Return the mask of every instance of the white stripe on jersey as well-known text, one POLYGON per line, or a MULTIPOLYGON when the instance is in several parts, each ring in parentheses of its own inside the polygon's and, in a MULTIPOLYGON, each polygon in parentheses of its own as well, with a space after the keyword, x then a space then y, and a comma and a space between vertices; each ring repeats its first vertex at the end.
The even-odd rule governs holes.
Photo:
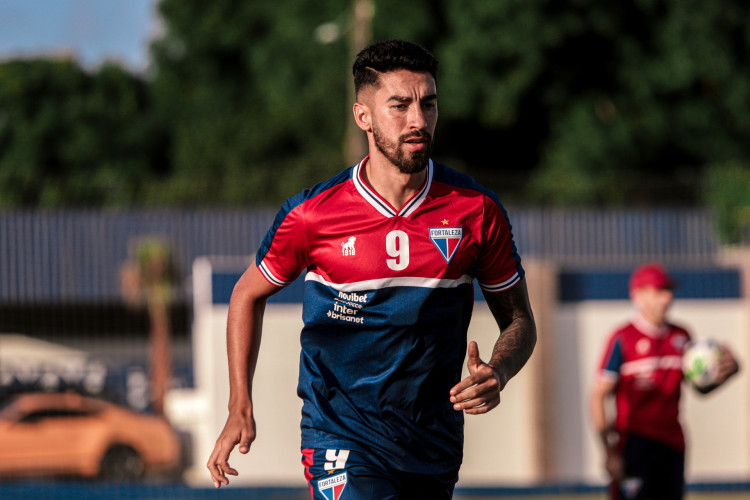
POLYGON ((305 279, 315 281, 339 291, 348 292, 382 289, 390 287, 411 287, 430 288, 434 289, 439 288, 454 288, 463 284, 471 283, 473 280, 472 276, 466 275, 454 280, 433 278, 409 277, 397 277, 369 280, 347 283, 334 283, 326 281, 323 277, 311 271, 306 274, 305 279))
POLYGON ((286 282, 279 279, 274 276, 270 271, 263 260, 258 267, 259 270, 270 283, 280 287, 288 286, 292 282, 286 282))
POLYGON ((433 167, 432 160, 429 160, 427 168, 427 178, 422 190, 401 208, 398 215, 403 217, 407 217, 417 210, 427 196, 429 192, 433 175, 433 167))
POLYGON ((495 284, 486 284, 479 282, 479 286, 484 290, 490 292, 498 292, 506 290, 512 288, 519 280, 520 282, 520 277, 518 273, 516 273, 510 278, 502 282, 495 284))
POLYGON ((620 369, 621 376, 644 374, 652 372, 658 369, 671 370, 682 370, 682 358, 676 354, 669 356, 665 356, 649 357, 623 363, 620 369))

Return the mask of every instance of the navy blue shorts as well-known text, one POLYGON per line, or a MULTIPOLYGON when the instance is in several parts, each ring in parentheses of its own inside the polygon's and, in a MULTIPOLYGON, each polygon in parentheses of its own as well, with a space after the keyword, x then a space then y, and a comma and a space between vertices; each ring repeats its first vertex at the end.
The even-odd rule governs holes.
POLYGON ((623 457, 626 479, 619 484, 613 483, 610 488, 610 498, 618 500, 637 500, 648 499, 671 500, 682 500, 685 488, 684 481, 685 454, 665 444, 643 436, 634 434, 628 434, 620 437, 624 440, 623 457))
POLYGON ((422 475, 395 470, 376 456, 354 450, 314 449, 302 449, 302 462, 305 468, 305 476, 309 485, 312 500, 434 500, 448 500, 452 498, 454 487, 458 477, 458 471, 435 475, 422 475))

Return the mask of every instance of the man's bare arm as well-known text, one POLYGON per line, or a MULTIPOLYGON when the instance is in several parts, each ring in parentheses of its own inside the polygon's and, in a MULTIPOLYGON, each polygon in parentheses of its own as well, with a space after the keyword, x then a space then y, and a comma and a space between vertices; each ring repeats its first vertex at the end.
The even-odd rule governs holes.
POLYGON ((248 453, 251 444, 254 440, 256 433, 252 402, 252 382, 257 361, 261 338, 263 317, 267 298, 280 289, 266 281, 254 263, 245 272, 235 286, 230 301, 227 325, 227 349, 230 387, 229 412, 226 423, 217 441, 207 464, 213 482, 216 488, 229 483, 227 475, 237 476, 237 471, 228 464, 230 454, 238 444, 240 453, 248 453))
POLYGON ((613 426, 610 418, 607 414, 607 400, 614 397, 616 382, 600 376, 595 381, 589 400, 589 413, 593 427, 605 453, 605 469, 611 478, 617 481, 624 479, 624 463, 618 447, 618 435, 613 426))
POLYGON ((510 290, 498 293, 485 294, 488 305, 501 331, 495 344, 490 362, 485 364, 480 357, 477 344, 473 341, 469 343, 467 365, 470 374, 450 390, 450 399, 455 410, 471 414, 480 414, 488 412, 500 404, 500 393, 511 378, 523 367, 533 351, 536 341, 536 328, 528 297, 525 281, 523 280, 510 290))
POLYGON ((485 293, 485 299, 501 331, 493 349, 492 355, 488 364, 494 367, 500 376, 501 391, 509 379, 516 375, 525 364, 533 352, 536 343, 537 331, 530 304, 525 280, 521 280, 515 287, 504 292, 496 293, 485 293))

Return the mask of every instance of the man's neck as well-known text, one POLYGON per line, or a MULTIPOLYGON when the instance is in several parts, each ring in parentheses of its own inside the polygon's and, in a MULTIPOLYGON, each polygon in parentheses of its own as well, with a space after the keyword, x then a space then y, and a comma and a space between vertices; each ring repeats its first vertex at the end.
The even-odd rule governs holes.
POLYGON ((397 211, 423 187, 427 174, 427 168, 413 174, 404 174, 393 164, 381 155, 370 156, 370 157, 363 167, 362 172, 363 179, 369 186, 389 203, 397 211))

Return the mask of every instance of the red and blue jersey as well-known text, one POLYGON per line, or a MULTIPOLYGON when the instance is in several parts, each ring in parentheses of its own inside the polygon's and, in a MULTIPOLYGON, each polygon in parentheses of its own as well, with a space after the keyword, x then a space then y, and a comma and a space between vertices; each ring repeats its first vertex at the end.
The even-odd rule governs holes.
POLYGON ((670 324, 658 329, 639 316, 630 323, 612 333, 600 367, 601 375, 616 383, 615 396, 617 412, 615 427, 619 432, 639 434, 669 445, 681 451, 685 450, 685 440, 679 417, 679 413, 682 379, 682 354, 690 336, 685 329, 670 324))
POLYGON ((473 283, 474 278, 486 294, 510 289, 525 276, 512 236, 507 214, 494 193, 481 187, 472 178, 430 160, 425 184, 401 209, 394 209, 362 180, 364 161, 286 201, 257 253, 257 266, 269 282, 284 287, 305 270, 305 284, 298 393, 303 400, 302 421, 302 448, 354 449, 377 453, 397 469, 418 473, 438 473, 460 466, 463 443, 463 415, 452 408, 448 392, 460 379, 467 343, 466 335, 474 301, 473 283))

